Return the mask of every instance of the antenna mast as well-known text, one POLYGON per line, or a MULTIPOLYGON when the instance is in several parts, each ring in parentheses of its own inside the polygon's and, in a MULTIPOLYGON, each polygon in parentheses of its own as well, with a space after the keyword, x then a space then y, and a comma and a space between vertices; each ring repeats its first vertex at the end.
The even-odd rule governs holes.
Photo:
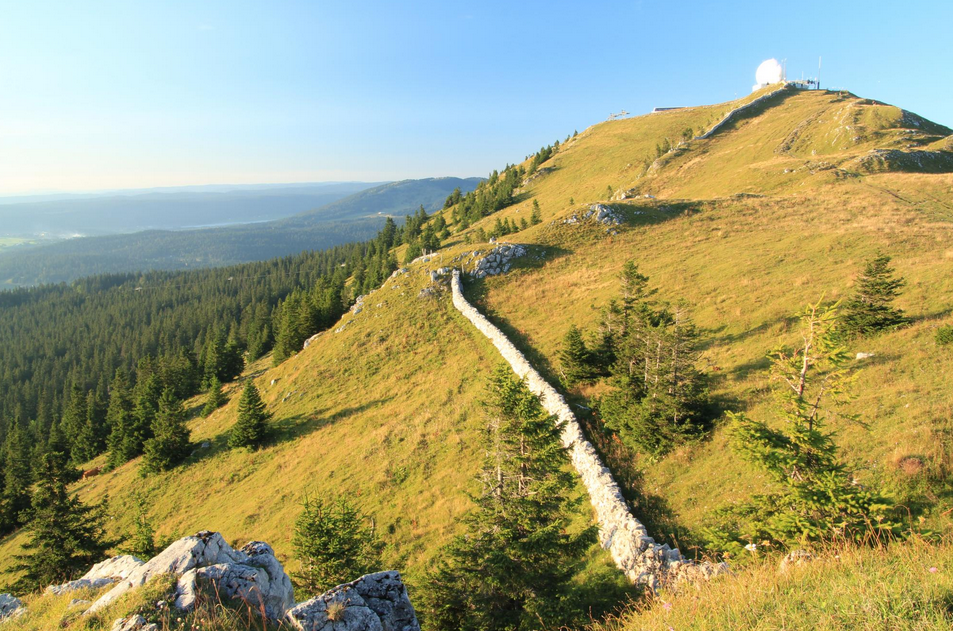
POLYGON ((820 89, 820 85, 821 65, 822 58, 820 55, 819 58, 818 70, 817 81, 817 88, 820 89))

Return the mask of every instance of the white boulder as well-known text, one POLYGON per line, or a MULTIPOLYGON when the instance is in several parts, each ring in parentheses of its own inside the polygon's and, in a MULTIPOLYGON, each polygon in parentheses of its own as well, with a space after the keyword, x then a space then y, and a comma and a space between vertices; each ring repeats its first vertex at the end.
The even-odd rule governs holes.
POLYGON ((232 598, 241 598, 256 608, 263 604, 277 618, 284 614, 283 608, 293 604, 293 591, 290 580, 275 557, 271 547, 261 542, 250 542, 239 551, 233 550, 219 533, 203 531, 175 542, 158 555, 132 572, 101 597, 87 610, 87 614, 93 613, 107 606, 131 589, 141 586, 154 576, 171 573, 181 576, 176 603, 183 608, 193 605, 196 582, 201 576, 216 583, 220 594, 232 598), (205 572, 193 572, 187 580, 185 576, 191 569, 216 567, 205 572))
POLYGON ((26 611, 20 600, 10 594, 6 593, 4 594, 0 594, 0 621, 4 621, 12 617, 20 615, 26 611))
POLYGON ((398 572, 388 571, 363 576, 355 581, 338 586, 315 598, 297 605, 288 612, 286 619, 295 628, 304 631, 420 631, 420 627, 405 587, 398 572))
POLYGON ((184 610, 191 610, 195 605, 199 590, 203 583, 216 585, 218 593, 230 599, 243 600, 252 610, 262 612, 268 619, 279 620, 294 603, 294 596, 291 582, 270 546, 263 542, 250 542, 239 551, 248 557, 240 563, 222 563, 190 569, 182 575, 177 584, 175 607, 184 610))
POLYGON ((113 624, 109 631, 157 631, 158 628, 156 624, 150 623, 141 615, 135 615, 130 617, 117 619, 113 624))
POLYGON ((131 555, 120 555, 95 564, 85 575, 78 579, 59 585, 52 585, 47 587, 46 592, 58 595, 72 591, 89 588, 97 589, 127 578, 145 562, 131 555))

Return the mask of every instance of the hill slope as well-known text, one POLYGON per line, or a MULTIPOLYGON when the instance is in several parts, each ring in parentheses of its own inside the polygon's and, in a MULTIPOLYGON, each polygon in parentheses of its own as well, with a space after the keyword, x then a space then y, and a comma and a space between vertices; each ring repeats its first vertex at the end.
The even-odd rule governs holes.
MULTIPOLYGON (((142 479, 134 462, 78 486, 85 498, 109 494, 116 508, 116 529, 130 528, 132 493, 144 493, 163 533, 215 528, 236 541, 266 538, 286 560, 290 554, 290 524, 304 491, 347 493, 374 517, 387 544, 387 564, 407 570, 412 585, 470 505, 465 495, 482 454, 479 400, 484 376, 498 360, 495 350, 451 307, 445 290, 431 288, 430 271, 485 245, 466 242, 501 218, 519 224, 539 202, 543 222, 506 237, 534 249, 506 275, 468 283, 467 296, 515 341, 544 374, 554 375, 561 338, 572 324, 592 330, 600 308, 618 293, 617 275, 624 261, 634 259, 665 301, 687 300, 706 339, 703 361, 714 399, 759 419, 769 415, 765 352, 793 335, 790 316, 807 302, 846 295, 865 258, 883 249, 909 283, 899 303, 914 320, 911 326, 850 347, 875 356, 858 364, 857 398, 850 407, 867 426, 837 420, 838 440, 862 483, 881 486, 928 522, 943 528, 942 512, 951 507, 951 398, 946 375, 953 374, 953 354, 932 342, 937 325, 950 322, 953 297, 953 176, 945 166, 948 129, 844 93, 786 92, 735 119, 705 140, 693 139, 745 101, 601 123, 563 144, 523 186, 513 204, 452 237, 432 259, 409 266, 364 301, 363 307, 279 367, 252 366, 247 377, 256 379, 275 417, 277 444, 256 453, 227 451, 224 436, 235 418, 237 397, 206 420, 193 420, 193 438, 212 443, 174 472, 142 479), (594 201, 609 203, 625 221, 614 228, 578 218, 594 201), (870 170, 864 158, 879 150, 903 154, 870 170), (909 171, 917 150, 937 154, 931 166, 909 171), (920 469, 897 466, 908 456, 918 458, 920 469)), ((611 467, 654 537, 691 543, 713 509, 764 488, 762 476, 733 456, 718 426, 710 440, 652 462, 602 439, 611 467)), ((593 550, 589 580, 617 578, 605 555, 593 550)), ((21 539, 12 536, 0 550, 10 552, 21 539)), ((570 393, 578 404, 593 391, 570 393)), ((592 519, 586 507, 579 520, 592 519)))

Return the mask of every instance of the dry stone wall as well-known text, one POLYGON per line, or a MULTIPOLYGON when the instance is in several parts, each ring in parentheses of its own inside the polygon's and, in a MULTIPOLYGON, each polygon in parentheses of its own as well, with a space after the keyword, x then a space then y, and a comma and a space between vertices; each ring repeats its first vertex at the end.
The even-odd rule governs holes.
POLYGON ((656 589, 664 583, 671 583, 686 579, 706 578, 725 569, 725 565, 697 564, 684 558, 678 550, 656 542, 648 534, 646 529, 632 514, 617 484, 591 444, 586 439, 579 423, 563 397, 533 368, 523 355, 498 328, 467 302, 463 295, 459 271, 454 270, 452 281, 452 298, 454 306, 481 332, 490 340, 519 377, 525 380, 530 390, 539 396, 546 410, 557 416, 562 428, 562 443, 570 450, 571 460, 588 493, 598 521, 600 542, 629 580, 656 589))
POLYGON ((740 106, 730 111, 717 123, 709 130, 700 136, 695 137, 695 140, 707 139, 717 132, 718 130, 732 120, 739 114, 749 109, 751 109, 777 96, 789 88, 785 82, 779 88, 748 103, 740 106))

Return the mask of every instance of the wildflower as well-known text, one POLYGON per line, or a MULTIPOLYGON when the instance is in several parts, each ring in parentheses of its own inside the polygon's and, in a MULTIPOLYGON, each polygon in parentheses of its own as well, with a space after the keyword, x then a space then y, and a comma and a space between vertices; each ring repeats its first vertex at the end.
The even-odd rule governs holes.
POLYGON ((929 570, 930 573, 935 573, 938 571, 937 567, 930 567, 929 570))
POLYGON ((666 611, 670 611, 672 608, 672 604, 669 602, 663 602, 663 607, 666 611))
POLYGON ((750 552, 755 552, 757 549, 757 544, 753 543, 750 543, 745 546, 745 549, 749 551, 750 552))

